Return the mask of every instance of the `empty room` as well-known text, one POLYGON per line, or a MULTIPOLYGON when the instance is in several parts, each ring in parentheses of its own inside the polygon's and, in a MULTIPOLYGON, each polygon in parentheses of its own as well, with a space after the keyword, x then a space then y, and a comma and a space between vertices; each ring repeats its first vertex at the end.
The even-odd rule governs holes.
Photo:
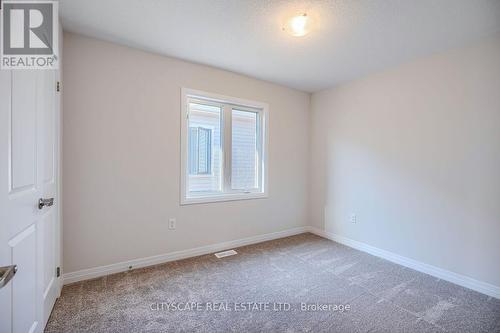
POLYGON ((500 0, 0 0, 0 333, 152 332, 500 332, 500 0))

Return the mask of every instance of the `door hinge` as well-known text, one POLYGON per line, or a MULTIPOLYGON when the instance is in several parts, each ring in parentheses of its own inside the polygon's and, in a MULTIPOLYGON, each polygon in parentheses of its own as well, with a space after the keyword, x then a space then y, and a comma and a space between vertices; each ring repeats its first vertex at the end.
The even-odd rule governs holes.
POLYGON ((56 270, 56 277, 60 277, 60 267, 57 267, 56 270))
POLYGON ((56 91, 59 92, 60 92, 60 85, 61 87, 60 81, 57 81, 56 86, 56 91))

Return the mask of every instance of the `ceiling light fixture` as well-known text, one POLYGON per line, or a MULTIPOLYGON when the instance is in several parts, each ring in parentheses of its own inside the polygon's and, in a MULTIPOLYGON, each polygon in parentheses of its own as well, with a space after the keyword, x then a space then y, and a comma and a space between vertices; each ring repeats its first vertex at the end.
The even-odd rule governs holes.
POLYGON ((283 28, 284 31, 286 31, 293 36, 300 37, 305 35, 310 32, 312 24, 311 18, 305 13, 304 14, 292 17, 288 20, 283 28))

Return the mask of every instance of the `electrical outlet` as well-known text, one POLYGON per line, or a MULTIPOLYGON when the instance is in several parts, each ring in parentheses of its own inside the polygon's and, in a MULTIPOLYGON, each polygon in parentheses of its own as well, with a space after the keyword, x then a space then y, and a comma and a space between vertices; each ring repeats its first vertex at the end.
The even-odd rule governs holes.
POLYGON ((175 230, 176 228, 176 220, 175 218, 171 218, 170 217, 168 226, 169 230, 175 230))
POLYGON ((351 223, 355 223, 357 222, 357 218, 356 214, 352 213, 350 216, 350 221, 351 223))

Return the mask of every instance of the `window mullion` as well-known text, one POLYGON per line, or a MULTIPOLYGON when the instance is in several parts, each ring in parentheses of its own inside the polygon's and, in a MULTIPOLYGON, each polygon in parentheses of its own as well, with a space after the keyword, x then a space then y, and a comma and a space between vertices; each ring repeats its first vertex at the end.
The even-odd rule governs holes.
POLYGON ((232 148, 232 108, 228 105, 224 105, 223 123, 224 135, 224 144, 223 148, 224 164, 224 170, 223 174, 224 182, 224 192, 227 193, 231 191, 231 184, 232 160, 231 156, 232 148))

